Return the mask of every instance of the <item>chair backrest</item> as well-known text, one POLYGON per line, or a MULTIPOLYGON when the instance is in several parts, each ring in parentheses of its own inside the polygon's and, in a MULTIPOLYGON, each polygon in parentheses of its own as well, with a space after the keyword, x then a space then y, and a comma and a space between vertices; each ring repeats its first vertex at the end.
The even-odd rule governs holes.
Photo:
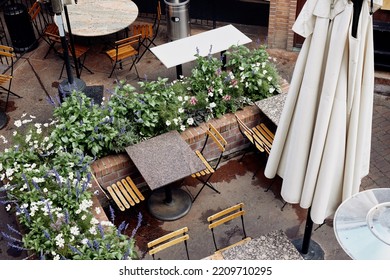
POLYGON ((227 142, 217 129, 210 123, 208 125, 208 129, 206 132, 206 139, 202 148, 200 152, 203 153, 204 150, 209 140, 210 139, 214 140, 213 141, 217 146, 220 151, 220 154, 218 159, 214 167, 215 170, 218 166, 222 158, 223 154, 226 149, 227 142))
POLYGON ((236 114, 234 114, 238 125, 239 130, 243 137, 246 137, 252 144, 256 146, 256 147, 260 152, 264 152, 265 151, 264 146, 265 146, 263 142, 254 132, 254 131, 247 126, 236 114))
POLYGON ((137 53, 138 55, 139 47, 140 49, 142 35, 140 34, 135 34, 137 35, 133 35, 126 38, 115 41, 115 48, 117 57, 120 61, 120 56, 124 54, 121 53, 121 49, 125 49, 127 47, 131 46, 137 53))
POLYGON ((152 255, 153 259, 155 259, 155 254, 174 245, 184 242, 186 252, 187 256, 187 259, 189 259, 188 247, 187 246, 187 241, 189 238, 188 232, 188 228, 187 227, 183 227, 183 228, 177 230, 173 232, 160 237, 148 243, 147 246, 149 250, 149 254, 152 255))
MULTIPOLYGON (((245 229, 243 216, 245 215, 245 210, 243 210, 244 205, 243 203, 239 203, 226 209, 216 213, 208 217, 207 220, 209 223, 208 228, 211 230, 214 243, 216 251, 217 250, 219 250, 217 244, 214 230, 215 228, 233 220, 237 218, 241 218, 241 222, 243 233, 243 239, 247 238, 246 232, 245 229)), ((228 246, 229 247, 232 245, 228 246)))
POLYGON ((38 1, 36 1, 30 8, 28 11, 28 13, 32 21, 35 21, 37 17, 41 10, 41 8, 38 1))
POLYGON ((264 147, 265 151, 269 154, 272 147, 273 142, 274 138, 274 133, 271 132, 267 126, 263 123, 260 124, 253 128, 253 130, 258 138, 264 143, 264 147))
POLYGON ((2 75, 10 69, 10 74, 12 77, 13 73, 14 60, 15 56, 14 49, 11 47, 4 45, 0 45, 0 59, 1 65, 0 67, 2 75))

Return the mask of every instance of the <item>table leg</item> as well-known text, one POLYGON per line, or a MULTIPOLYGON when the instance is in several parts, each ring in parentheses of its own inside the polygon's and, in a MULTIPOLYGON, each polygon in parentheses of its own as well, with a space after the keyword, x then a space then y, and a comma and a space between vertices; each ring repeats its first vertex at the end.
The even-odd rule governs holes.
POLYGON ((156 218, 160 220, 167 221, 171 221, 176 220, 186 215, 190 210, 192 205, 192 201, 191 197, 187 192, 183 190, 178 188, 174 188, 167 186, 168 187, 161 188, 154 191, 153 192, 148 200, 148 208, 151 214, 156 218))
POLYGON ((181 63, 180 65, 177 65, 176 67, 177 79, 180 79, 183 74, 182 67, 181 63))

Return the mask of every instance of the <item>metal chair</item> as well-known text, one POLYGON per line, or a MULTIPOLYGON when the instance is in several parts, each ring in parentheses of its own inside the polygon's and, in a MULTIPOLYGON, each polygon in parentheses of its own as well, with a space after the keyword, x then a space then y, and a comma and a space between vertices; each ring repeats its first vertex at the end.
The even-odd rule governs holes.
POLYGON ((110 78, 119 65, 119 69, 123 69, 123 66, 126 62, 131 60, 130 65, 131 65, 129 71, 134 67, 136 71, 138 80, 140 79, 137 67, 136 65, 139 53, 141 42, 141 34, 137 34, 139 35, 135 35, 116 41, 115 42, 115 47, 105 52, 110 59, 113 65, 109 78, 110 78))
MULTIPOLYGON (((84 63, 88 52, 90 47, 78 44, 74 44, 74 54, 76 59, 77 65, 80 70, 79 74, 81 75, 82 69, 86 69, 89 73, 93 74, 93 73, 90 69, 86 67, 84 63)), ((61 44, 61 47, 55 48, 56 53, 61 57, 63 58, 64 56, 64 49, 63 49, 60 36, 56 34, 47 33, 46 35, 49 40, 54 42, 57 44, 61 44)), ((68 44, 68 54, 70 58, 73 58, 73 54, 72 49, 69 43, 68 44)), ((59 78, 61 80, 62 76, 65 66, 65 61, 64 61, 59 78)))
POLYGON ((59 42, 53 41, 49 34, 54 34, 59 36, 59 32, 58 27, 55 23, 51 22, 50 24, 45 17, 41 17, 39 18, 38 16, 41 12, 41 7, 38 1, 37 1, 29 8, 28 13, 34 26, 35 26, 37 32, 40 38, 42 38, 49 46, 49 48, 44 57, 45 59, 51 50, 56 51, 55 45, 59 42))
POLYGON ((0 45, 0 62, 1 62, 0 66, 2 74, 0 74, 0 94, 4 93, 6 94, 6 98, 5 102, 4 109, 0 109, 1 116, 0 125, 0 129, 6 125, 7 121, 6 112, 8 105, 9 97, 11 94, 19 98, 22 97, 16 94, 11 91, 11 87, 13 78, 14 64, 15 54, 13 48, 5 45, 0 45))
POLYGON ((204 184, 193 199, 193 203, 194 202, 206 185, 219 194, 221 193, 209 182, 210 179, 217 169, 220 163, 227 144, 226 140, 222 136, 210 122, 208 125, 208 129, 206 132, 206 139, 202 148, 200 151, 198 150, 195 151, 196 155, 201 159, 205 166, 205 169, 190 176, 197 179, 204 184), (206 159, 203 153, 209 139, 212 139, 219 149, 220 150, 220 154, 216 162, 213 165, 212 161, 206 159))
POLYGON ((244 224, 244 220, 245 210, 243 210, 244 205, 243 203, 239 203, 235 205, 214 214, 208 217, 207 220, 209 223, 208 227, 211 231, 214 244, 215 248, 215 254, 220 253, 230 248, 244 243, 252 239, 251 237, 247 237, 244 224), (224 247, 220 249, 217 243, 215 233, 215 228, 222 225, 224 225, 237 218, 241 218, 242 235, 243 235, 242 239, 239 241, 224 247))
POLYGON ((183 228, 177 230, 171 233, 167 234, 152 241, 147 244, 149 254, 153 257, 153 261, 155 258, 155 254, 174 245, 184 242, 187 258, 189 261, 189 254, 188 250, 187 241, 189 238, 188 232, 188 228, 187 227, 183 227, 183 228))
POLYGON ((138 63, 140 60, 146 52, 146 51, 150 51, 150 47, 153 46, 151 45, 156 46, 154 42, 158 34, 159 29, 161 20, 162 13, 161 10, 161 4, 159 0, 157 1, 157 5, 156 14, 153 24, 136 24, 129 27, 129 28, 132 32, 133 35, 141 34, 142 38, 141 43, 141 45, 145 48, 142 53, 138 58, 138 63))

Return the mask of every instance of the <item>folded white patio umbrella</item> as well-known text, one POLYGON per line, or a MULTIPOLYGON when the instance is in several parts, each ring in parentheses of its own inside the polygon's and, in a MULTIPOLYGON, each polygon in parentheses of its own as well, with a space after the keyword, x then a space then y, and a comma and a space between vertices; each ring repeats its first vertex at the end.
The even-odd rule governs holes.
MULTIPOLYGON (((265 177, 272 178, 278 174, 283 180, 281 195, 286 202, 299 205, 303 208, 310 208, 311 219, 314 223, 322 224, 327 217, 333 214, 342 201, 359 191, 361 180, 369 171, 371 140, 371 130, 374 84, 373 30, 370 0, 359 0, 362 5, 360 15, 354 13, 358 0, 352 2, 347 0, 307 0, 293 27, 293 31, 304 37, 305 40, 296 63, 285 105, 278 126, 270 155, 265 170, 265 177), (353 31, 354 16, 358 27, 353 31), (356 32, 355 38, 351 32, 356 32)), ((374 10, 378 8, 376 4, 374 10)))

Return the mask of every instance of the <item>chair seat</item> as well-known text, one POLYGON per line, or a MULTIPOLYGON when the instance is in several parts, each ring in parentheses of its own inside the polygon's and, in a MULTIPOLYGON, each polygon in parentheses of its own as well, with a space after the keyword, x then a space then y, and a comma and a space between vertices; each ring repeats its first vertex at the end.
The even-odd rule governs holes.
POLYGON ((213 169, 205 158, 199 150, 195 151, 196 155, 199 157, 206 167, 204 170, 198 172, 191 175, 193 178, 205 176, 206 174, 210 174, 215 172, 215 170, 213 169))
POLYGON ((120 210, 124 211, 132 206, 145 200, 144 196, 142 194, 137 187, 131 178, 128 175, 126 178, 121 180, 110 186, 107 189, 112 198, 120 210))
POLYGON ((137 50, 135 50, 131 45, 128 45, 118 48, 118 58, 116 55, 116 49, 112 49, 106 52, 112 61, 114 61, 117 59, 119 60, 117 61, 123 60, 127 58, 135 55, 138 54, 137 50))
POLYGON ((10 81, 13 77, 10 75, 0 74, 0 84, 6 83, 6 82, 10 81))

